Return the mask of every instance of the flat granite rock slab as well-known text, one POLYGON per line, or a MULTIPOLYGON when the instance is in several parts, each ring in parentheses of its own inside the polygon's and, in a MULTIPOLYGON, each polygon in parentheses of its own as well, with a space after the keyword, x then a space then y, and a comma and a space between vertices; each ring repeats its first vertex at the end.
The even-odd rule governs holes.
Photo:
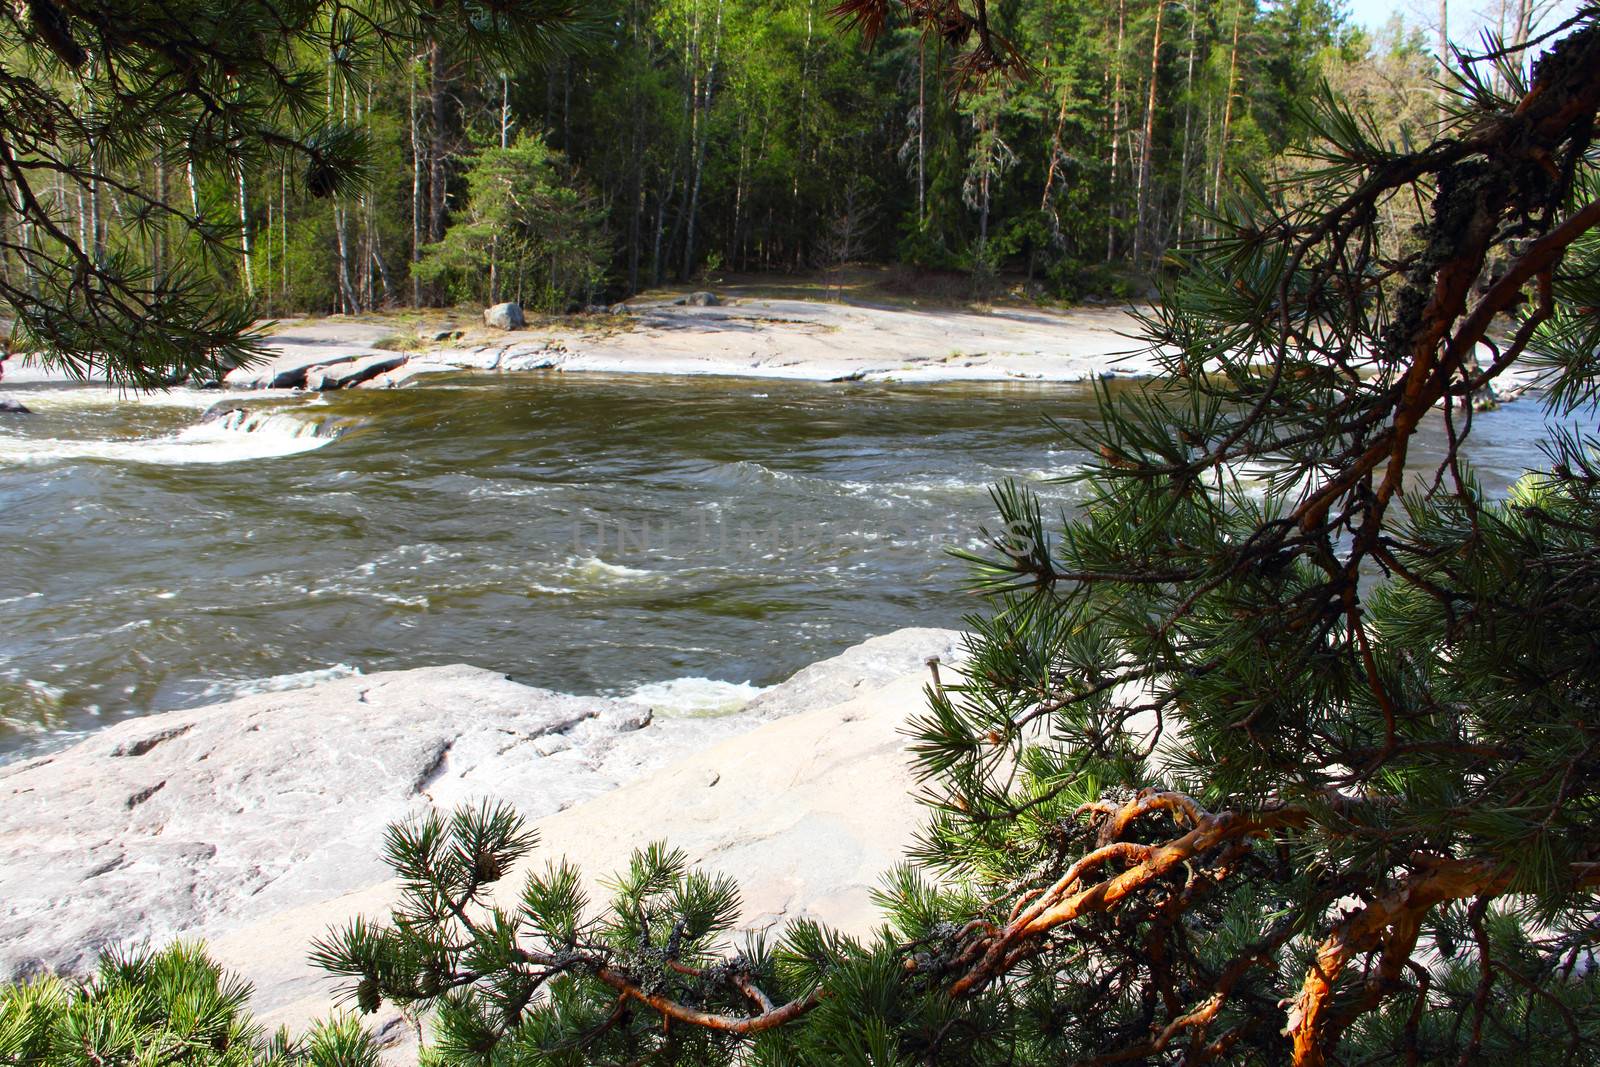
MULTIPOLYGON (((900 675, 914 675, 919 698, 929 656, 959 656, 958 633, 923 629, 886 634, 803 670, 734 716, 659 718, 642 705, 601 697, 577 697, 524 686, 491 671, 460 665, 343 678, 300 690, 254 695, 223 704, 125 720, 57 753, 0 767, 0 980, 46 970, 83 971, 102 947, 197 933, 209 936, 378 883, 388 875, 379 855, 383 829, 391 822, 428 810, 493 798, 511 803, 530 819, 553 815, 760 726, 767 720, 836 705, 900 675)), ((726 789, 716 802, 734 802, 726 789)))
MULTIPOLYGON (((812 918, 852 935, 865 936, 883 919, 871 897, 887 870, 898 861, 927 814, 919 804, 903 723, 925 706, 924 643, 907 671, 883 684, 865 683, 844 703, 805 709, 686 752, 655 772, 534 822, 541 844, 494 887, 494 898, 502 907, 514 907, 528 872, 560 856, 579 867, 591 902, 610 899, 604 881, 625 868, 631 851, 658 839, 685 850, 694 866, 733 877, 742 895, 738 929, 775 937, 793 920, 812 918)), ((396 885, 388 882, 266 918, 211 940, 214 958, 255 982, 255 1009, 264 1024, 299 1031, 330 1011, 336 983, 309 963, 303 946, 359 915, 382 922, 396 897, 396 885)), ((394 1067, 410 1067, 418 1058, 414 1032, 388 1007, 365 1020, 385 1046, 384 1059, 394 1067)), ((920 631, 940 643, 958 636, 944 631, 920 631)))
POLYGON ((384 877, 374 846, 386 824, 433 803, 432 791, 450 792, 463 765, 489 776, 537 814, 616 784, 579 761, 544 758, 536 742, 553 736, 588 745, 649 724, 649 710, 623 701, 568 696, 519 685, 491 672, 459 665, 341 679, 304 690, 256 695, 221 705, 127 720, 64 751, 0 769, 0 978, 46 969, 81 970, 103 945, 134 937, 158 941, 203 924, 293 906, 384 877))

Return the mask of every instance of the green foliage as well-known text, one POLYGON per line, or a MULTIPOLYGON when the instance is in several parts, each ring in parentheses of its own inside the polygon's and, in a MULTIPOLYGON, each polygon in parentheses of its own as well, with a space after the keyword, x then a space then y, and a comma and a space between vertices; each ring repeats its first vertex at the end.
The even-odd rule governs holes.
POLYGON ((735 951, 720 942, 737 917, 731 883, 688 870, 680 852, 652 845, 611 883, 612 903, 591 917, 577 871, 556 864, 531 877, 514 905, 484 892, 534 845, 512 816, 490 807, 396 830, 388 851, 408 896, 387 927, 351 924, 318 950, 366 1008, 385 997, 432 1011, 439 1062, 856 1064, 1183 1063, 1577 1063, 1600 1042, 1600 438, 1593 430, 1597 384, 1594 279, 1600 275, 1593 124, 1600 111, 1600 21, 1591 8, 1522 81, 1466 67, 1439 137, 1416 147, 1370 111, 1325 92, 1310 98, 1303 156, 1274 184, 1246 178, 1143 322, 1162 379, 1100 386, 1100 420, 1068 436, 1084 458, 1076 510, 1052 517, 1025 484, 996 486, 998 520, 969 562, 991 610, 973 616, 963 671, 929 688, 927 708, 907 726, 930 817, 905 866, 890 872, 878 897, 886 924, 861 943, 805 922, 735 951), (1525 352, 1551 374, 1546 413, 1579 421, 1551 434, 1544 469, 1497 496, 1475 481, 1469 463, 1475 402, 1525 352), (1396 200, 1415 204, 1419 225, 1398 245, 1379 233, 1396 200))
POLYGON ((602 24, 598 10, 566 0, 519 0, 489 8, 402 2, 353 9, 339 3, 189 0, 95 2, 32 0, 0 9, 0 296, 20 337, 46 361, 81 376, 97 371, 137 387, 157 386, 193 375, 211 379, 259 353, 260 338, 253 330, 255 288, 249 187, 262 172, 292 181, 307 199, 340 201, 367 188, 373 125, 352 121, 375 74, 411 49, 430 43, 466 60, 541 62, 591 43, 602 24))
POLYGON ((646 1005, 649 997, 695 1004, 708 1012, 741 1012, 752 1003, 751 989, 761 987, 778 996, 814 987, 822 973, 852 949, 850 943, 804 923, 773 947, 749 938, 742 952, 720 959, 714 952, 737 918, 739 899, 732 881, 689 869, 684 853, 656 843, 635 853, 629 867, 611 882, 612 904, 593 915, 578 872, 565 862, 530 871, 518 898, 491 897, 490 890, 536 842, 507 808, 484 805, 444 819, 435 814, 390 829, 386 857, 403 884, 402 900, 385 928, 356 920, 316 944, 313 960, 349 981, 345 991, 366 1011, 384 999, 432 1011, 436 1031, 430 1053, 439 1064, 482 1063, 491 1055, 517 1062, 571 1064, 632 1060, 647 1054, 657 1063, 720 1063, 737 1042, 714 1029, 689 1026, 664 1028, 646 1005))
POLYGON ((479 149, 466 163, 467 208, 436 245, 426 246, 414 271, 427 284, 445 283, 455 299, 490 304, 511 299, 547 312, 565 311, 570 303, 591 298, 600 284, 610 249, 601 228, 601 216, 585 193, 562 182, 559 155, 548 150, 541 138, 521 133, 509 146, 479 149))
POLYGON ((197 946, 177 943, 159 952, 104 953, 94 977, 80 984, 52 976, 0 988, 0 1063, 8 1067, 313 1067, 378 1067, 378 1052, 372 1040, 352 1016, 318 1023, 304 1039, 294 1041, 282 1030, 268 1041, 246 1011, 250 986, 219 967, 197 946))
MULTIPOLYGON (((222 10, 207 0, 160 6, 129 0, 104 15, 120 29, 103 41, 86 30, 101 14, 72 0, 39 0, 0 15, 0 90, 15 167, 0 160, 0 298, 31 346, 79 372, 101 364, 137 385, 220 373, 258 350, 248 326, 256 315, 346 311, 517 295, 519 267, 485 251, 485 217, 504 205, 477 205, 485 145, 540 140, 564 159, 542 183, 574 194, 545 213, 565 222, 553 269, 531 266, 544 252, 519 251, 524 300, 546 306, 699 277, 712 261, 731 271, 807 269, 836 262, 841 189, 870 183, 874 215, 849 257, 968 272, 980 288, 1017 273, 1056 296, 1139 294, 1172 240, 1206 232, 1229 166, 1278 169, 1316 71, 1362 71, 1366 56, 1337 12, 1321 4, 1203 3, 1078 6, 1035 0, 995 6, 996 27, 1034 66, 1029 79, 991 83, 953 103, 944 90, 963 75, 963 52, 890 10, 875 50, 836 30, 816 0, 632 0, 618 5, 536 0, 488 9, 396 3, 371 12, 312 2, 281 12, 264 0, 222 10), (177 83, 192 66, 199 92, 165 93, 151 87, 177 83), (48 42, 57 21, 69 31, 61 55, 48 42), (1156 11, 1163 13, 1163 43, 1151 63, 1156 11), (1136 151, 1148 119, 1151 147, 1143 166, 1136 151), (176 60, 154 43, 181 40, 176 60)), ((1383 81, 1409 107, 1431 98, 1430 69, 1413 54, 1383 81)))

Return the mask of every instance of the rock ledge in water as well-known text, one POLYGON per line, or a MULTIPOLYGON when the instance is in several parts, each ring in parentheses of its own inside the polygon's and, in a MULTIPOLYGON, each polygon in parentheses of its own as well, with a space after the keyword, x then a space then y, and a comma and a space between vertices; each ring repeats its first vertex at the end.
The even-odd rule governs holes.
POLYGON ((13 399, 0 397, 0 414, 32 414, 32 411, 20 402, 13 399))
POLYGON ((405 355, 388 355, 380 354, 313 368, 307 371, 305 378, 305 388, 312 391, 329 391, 356 387, 404 365, 409 357, 405 355))

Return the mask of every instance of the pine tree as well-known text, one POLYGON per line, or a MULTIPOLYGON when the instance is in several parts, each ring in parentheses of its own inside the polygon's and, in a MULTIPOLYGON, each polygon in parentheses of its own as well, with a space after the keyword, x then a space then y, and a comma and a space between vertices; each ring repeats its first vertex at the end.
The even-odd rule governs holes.
MULTIPOLYGON (((1054 1064, 1059 1063, 1583 1063, 1600 1039, 1600 436, 1577 428, 1552 433, 1542 469, 1497 500, 1477 483, 1466 458, 1476 399, 1520 360, 1547 374, 1546 410, 1591 426, 1600 387, 1600 156, 1591 138, 1600 104, 1600 12, 1591 6, 1570 21, 1525 78, 1502 56, 1464 57, 1447 124, 1420 148, 1383 143, 1375 119, 1325 93, 1306 108, 1308 164, 1276 186, 1242 178, 1208 242, 1190 251, 1144 330, 1167 375, 1144 386, 1100 390, 1101 425, 1071 435, 1095 460, 1080 475, 1082 508, 1054 523, 1024 485, 1000 485, 990 549, 970 557, 994 610, 975 618, 964 677, 928 690, 928 710, 910 725, 931 816, 913 856, 885 880, 881 933, 862 943, 804 922, 731 951, 718 943, 737 917, 735 883, 693 871, 665 845, 641 851, 595 914, 572 867, 547 864, 512 907, 494 907, 486 890, 536 845, 513 813, 490 807, 395 828, 387 847, 406 894, 390 925, 354 924, 329 934, 317 953, 369 1011, 385 998, 432 1009, 440 1063, 1054 1064), (1378 250, 1384 206, 1396 197, 1422 204, 1421 222, 1399 250, 1378 250), (1411 453, 1424 422, 1443 428, 1444 460, 1417 471, 1411 453)), ((965 61, 975 73, 1004 67, 1005 48, 972 27, 964 35, 995 51, 965 61)), ((911 8, 947 26, 955 4, 911 8)))
POLYGON ((86 982, 73 983, 54 977, 0 988, 0 1065, 11 1067, 107 1067, 136 1064, 140 1067, 378 1067, 377 1046, 352 1016, 321 1022, 302 1040, 291 1040, 283 1030, 268 1038, 246 1011, 250 985, 217 966, 199 948, 179 943, 158 952, 108 953, 101 956, 96 973, 86 982))
POLYGON ((488 5, 400 0, 390 3, 175 0, 26 0, 0 7, 0 262, 0 300, 14 316, 18 343, 79 376, 98 371, 120 382, 147 387, 194 375, 212 378, 260 350, 248 288, 219 285, 215 268, 249 270, 246 172, 269 167, 295 172, 307 194, 326 198, 357 187, 364 177, 368 134, 334 106, 335 87, 355 89, 426 41, 459 54, 514 60, 542 59, 584 45, 602 24, 599 10, 578 0, 509 0, 488 5), (167 173, 187 176, 187 196, 168 192, 167 173), (113 197, 123 217, 113 229, 100 205, 113 197), (153 185, 129 173, 140 166, 159 172, 153 185), (222 196, 204 195, 211 176, 222 176, 222 196))

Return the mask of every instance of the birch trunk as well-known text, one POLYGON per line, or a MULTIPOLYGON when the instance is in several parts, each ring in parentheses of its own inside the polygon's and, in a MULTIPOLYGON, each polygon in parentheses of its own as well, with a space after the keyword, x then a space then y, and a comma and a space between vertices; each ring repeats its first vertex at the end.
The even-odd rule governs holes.
POLYGON ((238 208, 241 251, 242 275, 247 296, 253 300, 255 294, 255 284, 252 260, 253 254, 248 216, 248 200, 245 167, 241 160, 236 169, 237 173, 238 208))
POLYGON ((442 45, 435 39, 429 46, 431 125, 428 240, 436 243, 443 239, 446 200, 447 111, 445 62, 442 45))
POLYGON ((1113 58, 1113 85, 1111 95, 1110 130, 1111 153, 1109 175, 1110 175, 1106 240, 1106 259, 1108 263, 1115 259, 1116 240, 1118 148, 1122 120, 1120 110, 1122 91, 1122 56, 1125 27, 1126 0, 1119 0, 1117 11, 1117 35, 1113 58))

